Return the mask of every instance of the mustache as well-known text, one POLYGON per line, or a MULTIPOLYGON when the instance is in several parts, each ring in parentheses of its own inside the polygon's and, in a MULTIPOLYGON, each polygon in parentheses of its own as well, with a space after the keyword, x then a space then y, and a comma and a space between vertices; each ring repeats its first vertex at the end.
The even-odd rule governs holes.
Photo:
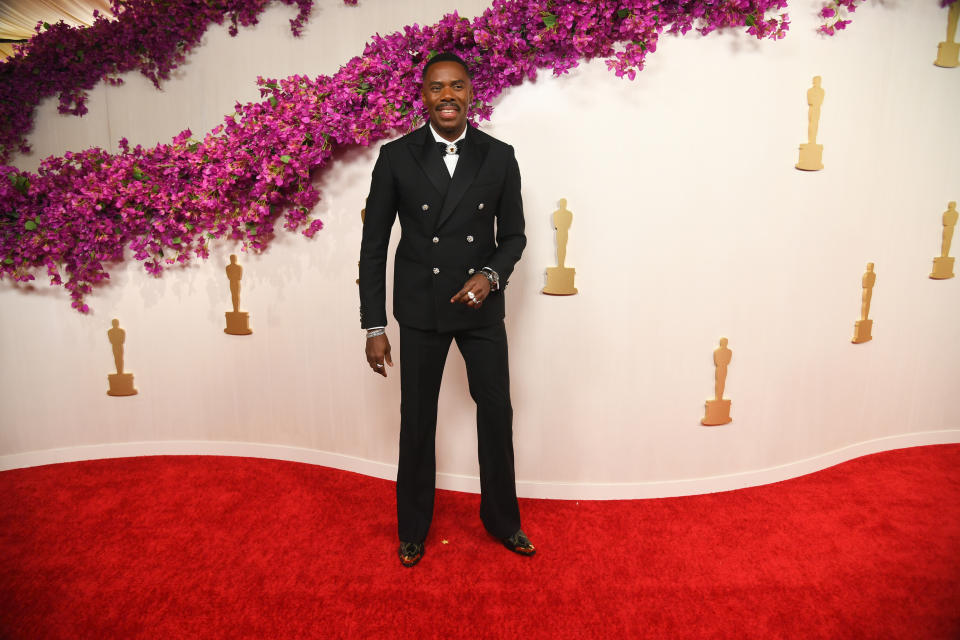
POLYGON ((460 109, 459 105, 452 101, 445 101, 437 105, 436 109, 453 108, 459 111, 460 109))

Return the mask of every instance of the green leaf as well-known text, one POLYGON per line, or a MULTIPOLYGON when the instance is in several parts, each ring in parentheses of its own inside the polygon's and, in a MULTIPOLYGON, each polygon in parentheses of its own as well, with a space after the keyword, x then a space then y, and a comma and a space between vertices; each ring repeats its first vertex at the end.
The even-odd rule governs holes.
POLYGON ((139 167, 134 166, 132 172, 134 179, 141 181, 145 180, 145 175, 139 167))
POLYGON ((746 23, 747 25, 752 27, 756 24, 755 19, 752 15, 747 15, 746 19, 746 23))
POLYGON ((83 50, 78 50, 76 53, 76 58, 78 62, 82 63, 84 60, 84 54, 83 50))
POLYGON ((12 262, 14 262, 12 258, 9 257, 4 260, 4 264, 9 265, 14 263, 12 262))
POLYGON ((51 27, 51 25, 47 22, 43 22, 43 27, 45 30, 49 30, 51 27))
POLYGON ((192 142, 188 147, 189 151, 191 152, 195 152, 198 148, 200 144, 199 142, 192 142))
POLYGON ((631 13, 631 10, 627 9, 619 9, 618 11, 617 9, 617 14, 618 18, 623 19, 627 18, 631 13))
POLYGON ((264 86, 268 88, 275 89, 279 88, 278 87, 277 83, 273 82, 269 82, 271 83, 266 83, 264 86))
POLYGON ((30 185, 29 179, 27 177, 20 175, 9 174, 9 178, 14 188, 23 195, 25 195, 29 189, 30 185))
POLYGON ((186 226, 187 230, 191 231, 196 227, 191 223, 185 223, 185 228, 186 226))
POLYGON ((280 157, 280 161, 285 164, 289 163, 292 159, 293 158, 289 155, 283 155, 280 157))
POLYGON ((542 12, 542 18, 544 25, 548 28, 552 28, 556 26, 557 22, 557 15, 547 12, 542 12))
POLYGON ((269 99, 269 101, 272 107, 276 107, 278 103, 275 97, 274 96, 270 96, 269 99))
POLYGON ((28 220, 25 224, 25 226, 26 230, 31 231, 36 230, 38 226, 37 223, 32 220, 28 220))
POLYGON ((207 238, 212 239, 216 239, 216 235, 211 232, 208 232, 206 235, 207 238))
POLYGON ((182 239, 180 237, 176 237, 171 240, 171 242, 174 244, 180 244, 182 243, 182 239))
POLYGON ((245 225, 247 229, 252 229, 256 227, 257 225, 257 223, 253 222, 246 222, 245 225))
POLYGON ((217 182, 216 180, 217 185, 220 185, 224 183, 225 181, 225 179, 221 178, 217 178, 217 182))

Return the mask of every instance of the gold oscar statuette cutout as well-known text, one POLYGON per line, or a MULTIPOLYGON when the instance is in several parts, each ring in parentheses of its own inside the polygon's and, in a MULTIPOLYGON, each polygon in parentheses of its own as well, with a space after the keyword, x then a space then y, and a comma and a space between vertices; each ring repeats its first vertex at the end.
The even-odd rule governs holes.
POLYGON ((230 263, 226 267, 226 274, 229 280, 233 311, 225 312, 226 320, 226 327, 223 332, 232 335, 248 335, 252 333, 252 329, 249 328, 249 313, 240 311, 239 308, 239 300, 241 281, 243 273, 243 269, 241 265, 237 263, 237 255, 230 255, 230 263))
POLYGON ((732 359, 732 352, 728 347, 728 340, 725 336, 719 339, 719 347, 713 353, 715 368, 715 399, 705 401, 705 415, 700 424, 707 426, 716 426, 726 424, 733 420, 730 416, 731 400, 723 398, 724 389, 729 365, 732 359))
POLYGON ((815 171, 824 169, 822 161, 823 145, 816 143, 821 109, 825 93, 821 86, 821 77, 816 75, 813 79, 813 86, 807 91, 808 115, 808 141, 799 145, 799 162, 795 165, 797 169, 808 171, 815 171))
POLYGON ((574 285, 575 268, 565 266, 565 260, 569 229, 572 224, 573 214, 566 208, 567 204, 566 199, 559 200, 559 209, 553 213, 553 225, 556 230, 557 252, 557 258, 558 266, 546 268, 546 285, 541 292, 550 295, 572 295, 578 292, 574 285))
POLYGON ((950 68, 960 66, 960 44, 956 40, 958 21, 960 21, 960 2, 956 2, 949 7, 947 22, 947 41, 938 43, 938 54, 934 64, 939 67, 950 68))
MULTIPOLYGON (((941 255, 934 258, 933 265, 933 270, 929 277, 932 279, 948 279, 954 277, 954 258, 949 256, 954 231, 958 221, 958 213, 955 200, 948 203, 948 209, 943 213, 942 220, 943 227, 941 245, 941 255)), ((953 6, 960 6, 959 3, 953 6)))
POLYGON ((132 373, 124 372, 124 353, 125 331, 119 325, 119 319, 113 319, 111 328, 106 332, 112 347, 116 370, 116 374, 108 374, 109 387, 107 394, 111 396, 128 396, 135 395, 139 392, 134 386, 134 377, 132 373))
POLYGON ((870 309, 873 288, 876 281, 876 275, 874 271, 874 263, 871 262, 866 264, 866 270, 862 278, 861 317, 855 324, 855 331, 852 342, 857 344, 866 342, 872 340, 872 328, 873 320, 868 318, 870 309))

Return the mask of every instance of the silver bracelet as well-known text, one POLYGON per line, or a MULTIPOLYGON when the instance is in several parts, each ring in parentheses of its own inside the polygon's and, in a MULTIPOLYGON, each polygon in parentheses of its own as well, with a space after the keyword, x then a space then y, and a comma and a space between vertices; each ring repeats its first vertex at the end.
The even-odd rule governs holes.
POLYGON ((374 329, 367 332, 367 339, 380 336, 385 334, 385 329, 381 328, 377 329, 374 329))
POLYGON ((490 284, 491 288, 491 291, 499 291, 500 287, 499 276, 496 271, 491 268, 487 266, 481 269, 481 274, 485 276, 490 284))

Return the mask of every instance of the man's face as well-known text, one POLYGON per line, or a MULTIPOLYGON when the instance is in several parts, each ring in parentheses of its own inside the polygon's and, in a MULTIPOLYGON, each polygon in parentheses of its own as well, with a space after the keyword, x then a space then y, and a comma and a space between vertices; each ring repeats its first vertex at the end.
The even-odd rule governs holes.
POLYGON ((466 126, 467 108, 473 102, 472 86, 466 70, 456 62, 445 61, 432 64, 424 77, 421 92, 424 103, 428 111, 430 120, 437 132, 443 137, 451 141, 457 138, 466 126))

